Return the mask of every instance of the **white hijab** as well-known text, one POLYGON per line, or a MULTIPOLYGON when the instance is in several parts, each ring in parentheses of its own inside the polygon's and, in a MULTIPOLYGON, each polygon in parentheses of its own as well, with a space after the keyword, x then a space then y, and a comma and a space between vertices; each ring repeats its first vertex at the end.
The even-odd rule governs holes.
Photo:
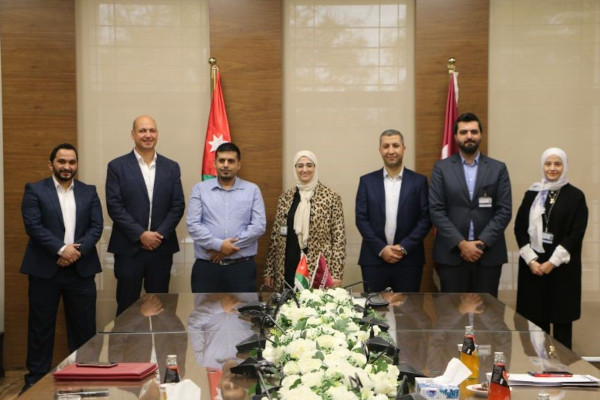
POLYGON ((554 191, 558 190, 568 183, 567 175, 568 167, 568 162, 566 154, 562 149, 556 148, 549 148, 543 152, 541 159, 542 173, 542 178, 541 182, 536 182, 529 187, 528 190, 538 192, 530 208, 528 233, 530 237, 530 244, 532 249, 539 253, 544 253, 542 237, 543 229, 543 223, 542 216, 545 211, 544 205, 549 191, 554 191), (563 161, 563 169, 562 173, 558 179, 554 181, 549 181, 545 176, 544 171, 544 165, 547 159, 550 155, 556 155, 563 161))
POLYGON ((314 190, 318 182, 318 163, 315 154, 306 150, 296 153, 293 164, 296 180, 296 185, 300 195, 300 201, 296 210, 294 218, 294 230, 298 238, 300 249, 305 249, 308 244, 309 233, 310 211, 311 204, 310 201, 314 194, 314 190), (300 180, 296 166, 298 160, 303 157, 306 157, 315 164, 315 171, 313 177, 308 183, 304 183, 300 180))

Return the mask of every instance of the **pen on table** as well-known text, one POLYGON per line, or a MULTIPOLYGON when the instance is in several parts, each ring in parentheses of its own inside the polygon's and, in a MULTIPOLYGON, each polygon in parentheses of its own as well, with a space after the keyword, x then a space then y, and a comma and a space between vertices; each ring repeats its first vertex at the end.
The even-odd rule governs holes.
POLYGON ((91 389, 93 390, 71 391, 58 391, 58 397, 68 395, 78 395, 82 397, 104 397, 109 395, 109 390, 107 389, 99 389, 95 390, 91 389))
POLYGON ((536 372, 528 371, 528 374, 535 377, 572 377, 572 374, 568 372, 554 372, 550 371, 536 372))

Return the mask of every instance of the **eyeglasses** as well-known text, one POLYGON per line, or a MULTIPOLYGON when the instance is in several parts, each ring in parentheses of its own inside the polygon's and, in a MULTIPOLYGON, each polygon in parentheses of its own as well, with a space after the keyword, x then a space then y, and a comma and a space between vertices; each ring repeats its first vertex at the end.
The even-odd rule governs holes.
POLYGON ((303 169, 305 166, 307 169, 311 169, 315 167, 315 164, 313 163, 298 163, 297 165, 296 163, 296 168, 299 169, 303 169))

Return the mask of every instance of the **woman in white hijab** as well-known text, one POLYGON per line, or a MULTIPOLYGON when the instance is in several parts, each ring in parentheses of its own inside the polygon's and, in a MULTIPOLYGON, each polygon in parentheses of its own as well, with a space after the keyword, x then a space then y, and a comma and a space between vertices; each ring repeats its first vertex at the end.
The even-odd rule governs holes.
POLYGON ((531 185, 525 195, 516 217, 514 230, 520 250, 517 301, 517 311, 549 333, 551 328, 553 337, 571 349, 572 338, 572 322, 580 318, 581 290, 581 251, 588 218, 588 210, 583 192, 569 183, 567 178, 568 162, 565 152, 558 148, 548 148, 541 156, 542 180, 531 185))
POLYGON ((321 253, 324 257, 335 285, 341 285, 345 260, 345 230, 341 196, 318 181, 318 159, 312 152, 304 150, 297 153, 294 157, 293 163, 296 180, 296 185, 288 190, 279 197, 277 209, 270 240, 265 269, 265 285, 278 290, 285 288, 284 281, 293 287, 296 269, 301 257, 301 253, 305 252, 310 278, 321 253))

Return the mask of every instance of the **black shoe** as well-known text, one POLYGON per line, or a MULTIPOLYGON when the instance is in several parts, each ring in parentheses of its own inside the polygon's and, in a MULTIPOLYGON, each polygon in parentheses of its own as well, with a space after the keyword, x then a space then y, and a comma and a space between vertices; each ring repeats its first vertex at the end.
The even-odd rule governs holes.
POLYGON ((28 383, 26 383, 22 388, 18 395, 19 396, 20 396, 24 393, 30 388, 32 387, 32 384, 28 383))

